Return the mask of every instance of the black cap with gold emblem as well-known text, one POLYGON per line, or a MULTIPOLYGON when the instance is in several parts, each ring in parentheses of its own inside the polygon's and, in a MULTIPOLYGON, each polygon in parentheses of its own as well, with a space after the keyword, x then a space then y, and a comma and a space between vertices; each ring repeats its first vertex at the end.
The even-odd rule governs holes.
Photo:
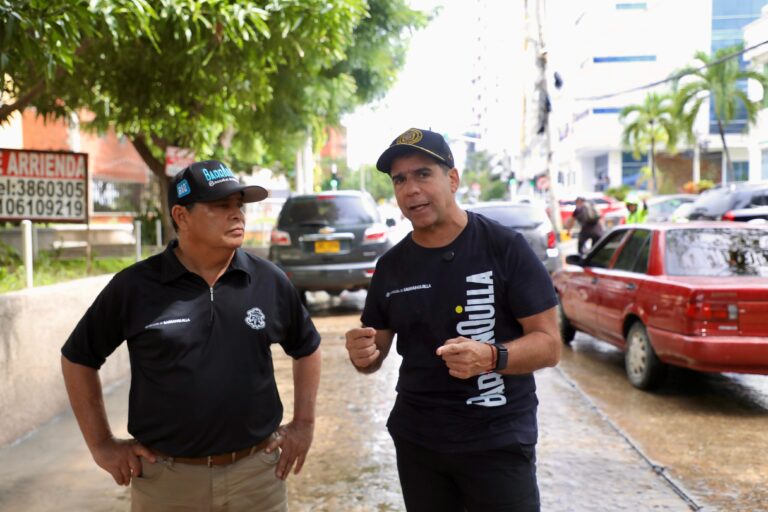
POLYGON ((432 131, 412 128, 397 137, 378 159, 376 166, 380 172, 390 173, 393 160, 408 153, 421 152, 430 156, 451 168, 455 167, 452 153, 447 143, 442 135, 432 131))

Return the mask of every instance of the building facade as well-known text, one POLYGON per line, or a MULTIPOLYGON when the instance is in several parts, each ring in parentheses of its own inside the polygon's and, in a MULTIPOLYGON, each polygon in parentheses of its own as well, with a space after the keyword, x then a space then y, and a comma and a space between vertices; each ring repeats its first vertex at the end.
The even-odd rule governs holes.
MULTIPOLYGON (((604 190, 624 185, 634 188, 644 188, 648 185, 641 172, 647 161, 645 154, 637 158, 621 143, 623 128, 618 115, 625 106, 642 103, 649 92, 661 93, 671 91, 672 83, 663 81, 682 68, 693 64, 696 51, 708 53, 741 41, 743 27, 758 17, 766 0, 653 0, 641 1, 595 0, 588 2, 570 2, 566 0, 550 0, 547 4, 546 20, 547 68, 548 80, 556 71, 564 84, 560 89, 549 87, 552 106, 550 118, 551 162, 562 194, 604 190)), ((727 143, 733 162, 733 173, 729 174, 722 155, 723 149, 711 108, 709 104, 701 109, 694 125, 695 144, 680 141, 677 154, 657 155, 656 163, 662 174, 660 191, 667 193, 678 191, 686 181, 712 180, 716 183, 759 179, 760 171, 750 164, 750 136, 746 131, 745 113, 740 112, 728 127, 727 143)))

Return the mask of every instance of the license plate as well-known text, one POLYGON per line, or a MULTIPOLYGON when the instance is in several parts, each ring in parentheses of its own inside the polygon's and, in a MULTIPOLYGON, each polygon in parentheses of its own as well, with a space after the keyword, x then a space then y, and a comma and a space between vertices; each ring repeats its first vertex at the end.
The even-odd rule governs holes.
POLYGON ((337 240, 332 240, 328 241, 315 241, 315 253, 336 253, 340 252, 340 242, 337 240))

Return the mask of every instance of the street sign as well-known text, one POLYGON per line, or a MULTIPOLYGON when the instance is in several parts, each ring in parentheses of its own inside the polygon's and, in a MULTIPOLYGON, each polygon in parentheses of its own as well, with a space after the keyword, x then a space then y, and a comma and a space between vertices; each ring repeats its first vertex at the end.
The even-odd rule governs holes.
POLYGON ((84 153, 6 149, 0 149, 0 221, 11 221, 26 220, 52 222, 85 223, 88 218, 88 155, 84 153))
POLYGON ((166 175, 172 177, 185 168, 195 162, 195 155, 193 150, 186 148, 171 146, 166 147, 166 162, 165 169, 166 175))

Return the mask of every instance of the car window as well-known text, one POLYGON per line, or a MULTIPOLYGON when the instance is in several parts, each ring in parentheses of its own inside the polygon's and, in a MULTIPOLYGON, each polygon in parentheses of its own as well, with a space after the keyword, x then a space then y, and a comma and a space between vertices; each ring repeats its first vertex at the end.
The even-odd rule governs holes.
POLYGON ((522 205, 491 206, 487 206, 472 208, 470 210, 485 216, 509 227, 535 227, 547 221, 546 213, 543 209, 530 205, 520 204, 522 205))
POLYGON ((635 229, 632 233, 620 252, 613 268, 619 270, 623 270, 644 273, 647 271, 648 256, 648 250, 651 231, 646 229, 635 229))
POLYGON ((627 233, 627 230, 619 230, 609 234, 600 244, 588 257, 585 265, 602 268, 607 268, 608 265, 616 250, 620 245, 622 240, 627 233))
POLYGON ((692 209, 694 211, 699 211, 715 213, 720 213, 732 209, 734 203, 736 199, 736 194, 728 188, 723 189, 713 189, 701 195, 694 203, 692 209))
POLYGON ((297 197, 289 199, 280 213, 279 226, 317 224, 338 226, 373 223, 379 221, 373 206, 367 204, 360 196, 343 196, 329 195, 327 196, 317 196, 297 197))
POLYGON ((743 275, 768 277, 768 234, 767 230, 750 229, 702 228, 671 230, 666 233, 665 263, 667 274, 679 276, 738 276, 743 275))
POLYGON ((763 206, 768 205, 768 191, 761 191, 752 196, 750 205, 754 206, 763 206))

